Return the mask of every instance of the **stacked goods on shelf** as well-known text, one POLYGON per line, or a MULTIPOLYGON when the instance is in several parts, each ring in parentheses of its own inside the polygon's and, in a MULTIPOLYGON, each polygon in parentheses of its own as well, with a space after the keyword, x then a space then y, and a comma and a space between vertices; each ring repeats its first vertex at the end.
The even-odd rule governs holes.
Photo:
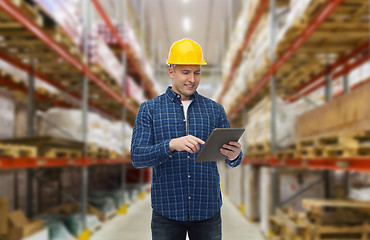
POLYGON ((138 103, 140 104, 145 101, 147 100, 144 94, 144 89, 139 86, 138 85, 130 76, 126 76, 125 83, 125 93, 128 98, 133 99, 138 103))
MULTIPOLYGON (((306 82, 319 72, 325 68, 328 62, 333 62, 368 39, 369 27, 367 19, 369 12, 367 7, 368 1, 360 1, 354 2, 344 0, 337 8, 319 27, 305 43, 302 47, 300 47, 295 55, 291 58, 278 70, 276 75, 282 82, 282 86, 290 88, 306 82)), ((278 41, 275 51, 278 58, 280 58, 287 48, 292 45, 293 41, 298 38, 325 4, 329 4, 330 1, 308 0, 306 1, 291 1, 291 10, 288 14, 286 24, 278 36, 278 41)))
POLYGON ((272 239, 278 240, 281 239, 353 239, 368 239, 370 236, 370 229, 369 225, 370 213, 369 202, 337 200, 325 200, 303 199, 302 204, 306 211, 304 212, 298 212, 287 209, 277 209, 276 216, 270 217, 272 239))
POLYGON ((32 0, 41 6, 43 10, 47 12, 47 14, 53 18, 64 31, 73 41, 78 47, 79 42, 80 44, 82 33, 82 25, 80 19, 81 15, 79 11, 79 1, 73 0, 59 0, 55 1, 41 0, 32 0))
MULTIPOLYGON (((44 121, 41 122, 40 127, 40 136, 49 136, 82 141, 82 116, 80 110, 70 110, 57 108, 53 108, 43 114, 44 121), (53 123, 51 126, 49 122, 53 123)), ((110 122, 97 114, 89 112, 88 117, 88 131, 87 142, 90 144, 114 151, 121 155, 128 151, 129 147, 129 139, 125 140, 127 146, 122 146, 122 132, 120 126, 124 123, 120 122, 110 122)), ((128 124, 124 127, 129 131, 130 131, 128 124)))
POLYGON ((230 85, 230 89, 225 95, 222 104, 224 107, 226 113, 230 112, 235 102, 239 102, 239 99, 242 94, 248 90, 247 87, 247 82, 248 76, 246 75, 250 75, 250 71, 249 73, 246 68, 247 62, 244 58, 241 64, 241 66, 237 71, 235 75, 235 80, 231 86, 230 85))
MULTIPOLYGON (((363 42, 368 38, 369 26, 367 21, 368 15, 367 1, 359 1, 355 3, 348 1, 344 1, 329 17, 298 50, 295 54, 291 57, 281 66, 277 69, 276 76, 278 80, 278 94, 290 94, 292 89, 309 80, 325 68, 327 63, 335 61, 340 57, 363 42), (348 29, 356 29, 356 33, 352 32, 348 29), (342 19, 353 19, 350 21, 345 21, 342 19)), ((248 90, 252 89, 267 71, 267 67, 270 63, 268 51, 270 47, 275 51, 276 59, 280 59, 287 50, 309 25, 313 19, 330 1, 312 0, 306 0, 304 1, 290 1, 289 11, 284 12, 285 7, 277 9, 278 14, 277 33, 277 41, 275 46, 269 46, 269 28, 268 14, 262 17, 256 29, 248 46, 250 46, 245 55, 250 64, 247 64, 246 71, 251 77, 246 77, 247 85, 248 90)), ((233 106, 227 108, 232 109, 241 101, 235 101, 233 106)), ((240 96, 233 98, 239 100, 240 96)), ((230 89, 231 92, 235 91, 230 89)))
POLYGON ((295 126, 297 150, 311 157, 347 157, 370 156, 370 148, 367 143, 370 141, 370 127, 369 123, 370 113, 370 106, 369 108, 370 97, 368 93, 370 92, 370 84, 368 83, 347 94, 341 96, 323 105, 301 115, 298 119, 295 126))
POLYGON ((0 90, 0 139, 3 138, 12 138, 14 135, 14 131, 15 111, 15 106, 13 96, 7 92, 1 89, 0 90))
MULTIPOLYGON (((0 60, 0 64, 1 78, 10 82, 21 86, 24 87, 25 91, 26 91, 26 89, 29 85, 29 73, 1 59, 0 60)), ((63 99, 58 96, 61 93, 56 88, 42 81, 37 77, 35 77, 35 83, 34 87, 36 93, 41 95, 56 99, 59 101, 63 101, 63 99)), ((20 96, 15 91, 13 95, 20 96)), ((14 89, 8 89, 12 91, 14 89)), ((20 98, 22 98, 21 95, 20 98)))
POLYGON ((248 29, 248 25, 250 25, 245 23, 251 23, 257 9, 259 1, 255 0, 251 1, 247 1, 246 3, 242 4, 242 8, 235 27, 232 34, 231 38, 232 40, 226 55, 223 61, 222 77, 225 81, 229 73, 232 67, 232 64, 237 56, 237 54, 241 47, 244 41, 245 35, 248 29))
MULTIPOLYGON (((266 157, 270 155, 270 151, 271 133, 270 129, 271 119, 271 102, 268 96, 266 97, 258 103, 255 107, 248 112, 247 117, 246 136, 247 156, 259 158, 260 157, 266 157)), ((277 148, 280 149, 284 149, 291 148, 295 143, 294 125, 298 116, 314 107, 313 105, 303 100, 300 100, 291 104, 285 102, 279 98, 276 101, 276 125, 279 126, 276 130, 277 148)))
POLYGON ((77 1, 52 1, 52 2, 44 0, 26 1, 13 0, 12 3, 21 10, 24 15, 46 31, 48 35, 59 43, 75 57, 79 59, 82 59, 76 44, 80 41, 81 35, 81 25, 79 19, 79 15, 77 7, 77 1), (35 7, 36 2, 42 9, 35 7), (55 20, 58 24, 58 27, 55 23, 55 20))
POLYGON ((115 83, 111 86, 119 85, 118 86, 122 87, 123 71, 123 67, 122 65, 102 38, 97 34, 97 30, 94 29, 92 36, 88 40, 88 62, 92 65, 91 67, 95 73, 99 73, 99 71, 106 71, 111 77, 115 83))
MULTIPOLYGON (((79 236, 82 232, 84 230, 82 224, 82 220, 80 210, 80 206, 74 203, 67 203, 52 208, 44 212, 40 217, 41 219, 45 219, 46 222, 56 220, 62 221, 70 233, 75 236, 79 236)), ((88 204, 87 211, 86 220, 87 228, 92 232, 93 232, 101 227, 101 222, 107 221, 106 220, 104 213, 100 211, 94 207, 88 204)))
POLYGON ((89 196, 88 201, 89 203, 97 209, 104 214, 105 219, 109 219, 115 216, 117 211, 115 203, 113 198, 109 197, 105 196, 107 195, 97 194, 93 194, 89 196))
MULTIPOLYGON (((120 209, 121 206, 125 203, 125 199, 127 199, 127 192, 124 192, 120 190, 115 190, 113 191, 100 191, 94 192, 90 194, 90 199, 108 198, 113 200, 114 206, 116 209, 120 209)), ((109 212, 109 210, 107 215, 111 215, 112 212, 109 212)))
MULTIPOLYGON (((143 51, 139 44, 135 33, 129 22, 125 20, 124 29, 122 29, 122 24, 115 21, 111 21, 113 25, 119 36, 125 35, 122 41, 125 45, 127 53, 128 51, 134 58, 136 62, 140 67, 149 79, 154 79, 154 74, 152 69, 150 65, 145 57, 143 57, 143 51)), ((96 22, 96 31, 97 35, 103 39, 106 44, 112 47, 118 45, 117 39, 113 34, 108 26, 103 22, 96 22)), ((120 48, 117 49, 113 48, 117 56, 121 58, 122 49, 120 48)), ((149 82, 154 85, 155 88, 158 88, 155 81, 149 82)))
POLYGON ((45 226, 48 228, 49 236, 49 240, 76 240, 76 238, 69 232, 68 231, 66 227, 60 219, 56 217, 42 217, 42 218, 44 221, 45 226))
MULTIPOLYGON (((240 103, 240 98, 245 95, 245 93, 251 90, 263 76, 267 71, 271 63, 270 58, 269 52, 271 47, 275 50, 275 46, 271 46, 270 41, 270 24, 269 20, 270 16, 269 14, 263 14, 252 36, 248 46, 244 54, 244 58, 238 69, 239 75, 234 75, 234 84, 241 87, 240 89, 232 86, 228 91, 227 95, 225 95, 225 103, 228 110, 227 112, 231 112, 231 111, 236 105, 240 103), (242 79, 244 82, 242 85, 240 82, 242 79)), ((285 15, 281 14, 277 22, 277 33, 283 25, 285 19, 285 15)), ((278 8, 278 12, 284 12, 285 8, 278 8)))
POLYGON ((350 188, 348 197, 353 200, 368 201, 370 201, 370 173, 360 172, 353 172, 351 173, 350 174, 350 184, 351 188, 350 188))

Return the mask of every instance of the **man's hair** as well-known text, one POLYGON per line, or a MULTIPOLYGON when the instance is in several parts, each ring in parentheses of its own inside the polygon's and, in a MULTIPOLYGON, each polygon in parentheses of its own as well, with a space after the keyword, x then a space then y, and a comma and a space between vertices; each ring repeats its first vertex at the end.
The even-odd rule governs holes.
POLYGON ((176 65, 174 64, 170 64, 170 66, 169 67, 173 69, 174 71, 176 67, 176 65))

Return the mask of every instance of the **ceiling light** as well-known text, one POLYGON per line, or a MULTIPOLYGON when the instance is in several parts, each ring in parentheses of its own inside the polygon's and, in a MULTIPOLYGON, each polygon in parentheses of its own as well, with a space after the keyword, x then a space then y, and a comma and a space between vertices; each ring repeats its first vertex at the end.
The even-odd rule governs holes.
POLYGON ((186 16, 183 20, 183 28, 185 32, 189 32, 191 28, 191 23, 189 18, 187 17, 186 16))

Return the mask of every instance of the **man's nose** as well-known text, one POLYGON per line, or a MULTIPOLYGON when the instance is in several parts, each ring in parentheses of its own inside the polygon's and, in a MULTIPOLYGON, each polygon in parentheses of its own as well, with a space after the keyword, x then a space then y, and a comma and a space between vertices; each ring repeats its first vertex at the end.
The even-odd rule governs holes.
POLYGON ((194 74, 196 73, 192 73, 190 76, 190 80, 191 82, 195 82, 196 75, 194 74))

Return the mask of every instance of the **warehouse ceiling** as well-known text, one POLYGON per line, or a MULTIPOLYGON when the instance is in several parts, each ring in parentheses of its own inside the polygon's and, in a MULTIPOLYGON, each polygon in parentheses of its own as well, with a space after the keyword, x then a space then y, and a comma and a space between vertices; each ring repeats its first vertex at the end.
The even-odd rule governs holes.
POLYGON ((205 59, 210 66, 219 64, 225 42, 223 37, 227 36, 226 32, 228 27, 228 23, 230 11, 229 10, 231 4, 236 5, 237 1, 215 0, 142 0, 146 13, 146 17, 155 30, 154 37, 157 49, 157 59, 164 63, 171 45, 175 41, 185 38, 190 38, 199 43, 202 47, 205 59))

